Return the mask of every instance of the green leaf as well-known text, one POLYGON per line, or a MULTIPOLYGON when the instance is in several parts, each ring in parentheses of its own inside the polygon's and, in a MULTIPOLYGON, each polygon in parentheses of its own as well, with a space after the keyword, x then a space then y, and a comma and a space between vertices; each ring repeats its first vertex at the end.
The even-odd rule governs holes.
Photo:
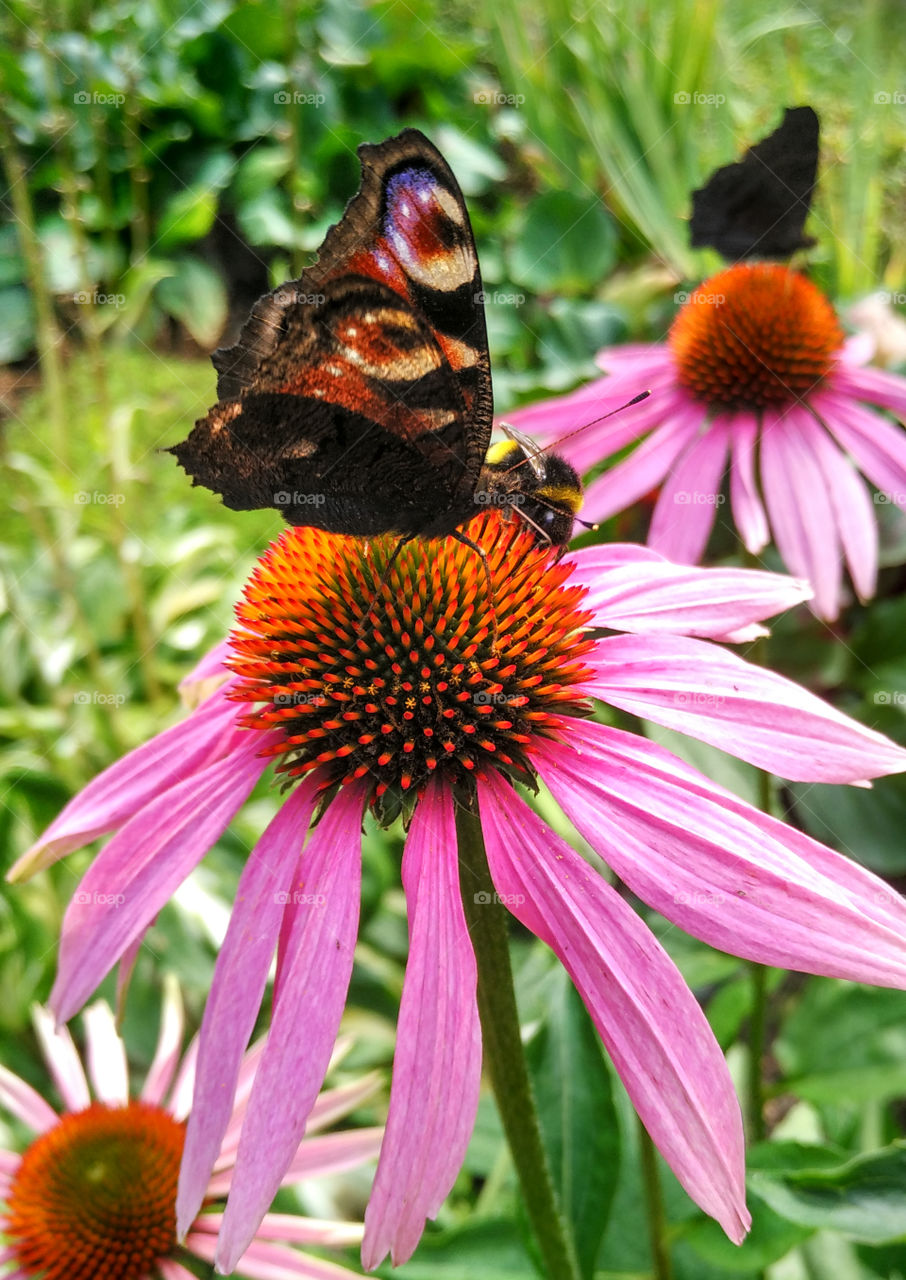
POLYGON ((166 312, 180 321, 199 345, 206 348, 214 346, 223 331, 227 316, 228 304, 223 280, 217 271, 201 259, 186 256, 177 261, 175 274, 161 281, 156 290, 157 301, 166 312))
POLYGON ((899 1141, 880 1151, 853 1159, 833 1169, 822 1168, 781 1174, 764 1172, 753 1172, 750 1181, 751 1188, 779 1214, 794 1223, 816 1229, 832 1229, 862 1243, 879 1245, 906 1239, 906 1142, 899 1141))
POLYGON ((868 789, 820 784, 788 784, 794 800, 796 814, 808 834, 850 855, 863 865, 881 875, 902 875, 906 870, 906 843, 902 838, 906 825, 906 778, 899 776, 879 779, 868 789))
POLYGON ((616 237, 612 221, 601 201, 596 198, 579 197, 567 191, 555 191, 537 197, 529 208, 511 254, 510 275, 514 281, 538 293, 587 291, 610 273, 615 261, 616 237))
POLYGON ((215 219, 218 203, 218 193, 210 188, 200 189, 194 186, 181 190, 170 197, 163 211, 157 227, 157 247, 165 251, 177 245, 197 241, 209 232, 215 219))
POLYGON ((564 971, 557 969, 550 976, 548 988, 548 1016, 528 1047, 527 1060, 538 1107, 543 1138, 562 1212, 571 1228, 582 1275, 591 1276, 612 1203, 620 1167, 620 1136, 612 1094, 610 1073, 603 1058, 600 1041, 585 1007, 564 971))
POLYGON ((488 1220, 437 1235, 428 1234, 423 1238, 413 1259, 401 1267, 391 1268, 388 1263, 377 1269, 377 1275, 392 1280, 477 1280, 524 1280, 534 1274, 533 1269, 514 1225, 507 1220, 488 1220))

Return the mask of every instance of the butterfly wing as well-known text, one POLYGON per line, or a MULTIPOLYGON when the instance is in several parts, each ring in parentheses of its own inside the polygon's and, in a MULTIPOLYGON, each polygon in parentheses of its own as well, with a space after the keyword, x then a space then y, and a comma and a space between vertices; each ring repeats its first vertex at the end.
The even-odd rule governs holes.
POLYGON ((812 107, 787 108, 782 123, 775 131, 748 150, 741 161, 715 170, 703 188, 695 191, 692 198, 691 239, 692 247, 713 247, 731 262, 751 258, 786 258, 797 250, 815 244, 813 239, 804 235, 804 223, 807 218, 816 181, 819 147, 819 120, 812 107))
POLYGON ((298 278, 258 300, 234 347, 215 352, 219 401, 174 453, 195 481, 216 491, 236 510, 277 505, 291 521, 349 533, 416 532, 444 523, 444 512, 467 512, 490 437, 493 408, 481 282, 469 218, 458 183, 437 149, 418 131, 408 130, 380 144, 359 147, 363 170, 361 188, 327 236, 317 262, 298 278), (287 504, 274 498, 296 493, 320 495, 321 500, 287 504))

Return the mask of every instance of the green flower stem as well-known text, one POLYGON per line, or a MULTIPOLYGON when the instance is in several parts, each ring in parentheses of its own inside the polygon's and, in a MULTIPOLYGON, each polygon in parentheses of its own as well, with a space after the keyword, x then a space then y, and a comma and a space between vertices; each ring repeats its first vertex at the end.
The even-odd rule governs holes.
POLYGON ((672 1262, 668 1244, 668 1226, 664 1206, 657 1161, 657 1155, 653 1142, 640 1119, 638 1125, 641 1164, 646 1205, 646 1212, 652 1258, 654 1280, 673 1280, 672 1262))
POLYGON ((457 805, 457 829, 463 902, 478 969, 478 1004, 482 1030, 484 1057, 523 1194, 525 1206, 550 1280, 580 1280, 574 1247, 558 1207, 523 1052, 508 945, 506 908, 497 901, 487 862, 480 822, 474 808, 457 805))

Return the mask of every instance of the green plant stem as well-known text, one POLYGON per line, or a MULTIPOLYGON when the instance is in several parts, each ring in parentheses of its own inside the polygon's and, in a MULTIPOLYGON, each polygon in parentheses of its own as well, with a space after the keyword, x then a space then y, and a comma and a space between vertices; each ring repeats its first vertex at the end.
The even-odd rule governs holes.
POLYGON ((646 1212, 655 1280, 673 1280, 673 1269, 667 1241, 668 1229, 662 1194, 655 1147, 642 1122, 638 1119, 641 1164, 646 1205, 646 1212))
POLYGON ((456 819, 464 909, 478 968, 478 1004, 483 1036, 484 1056, 520 1184, 526 1208, 550 1280, 577 1280, 580 1274, 573 1245, 559 1211, 523 1051, 509 954, 506 910, 497 900, 488 867, 479 817, 471 806, 459 805, 456 819))

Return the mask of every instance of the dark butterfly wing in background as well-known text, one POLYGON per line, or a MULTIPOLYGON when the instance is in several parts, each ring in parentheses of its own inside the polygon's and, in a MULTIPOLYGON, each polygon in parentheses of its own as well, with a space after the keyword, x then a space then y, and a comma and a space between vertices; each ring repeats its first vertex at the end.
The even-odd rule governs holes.
POLYGON ((783 259, 816 242, 803 233, 816 181, 819 147, 819 119, 811 106, 787 108, 782 123, 775 131, 748 150, 740 161, 718 169, 692 197, 691 238, 692 247, 713 247, 731 262, 751 258, 783 259))
POLYGON ((173 452, 194 481, 221 494, 227 506, 238 509, 278 506, 289 521, 362 536, 392 531, 419 532, 443 521, 445 511, 468 507, 486 451, 492 427, 492 391, 480 275, 468 214, 457 181, 437 149, 415 129, 379 144, 359 147, 363 170, 360 190, 328 233, 316 264, 256 303, 235 346, 215 352, 219 401, 173 452), (298 491, 302 500, 283 501, 298 491))

